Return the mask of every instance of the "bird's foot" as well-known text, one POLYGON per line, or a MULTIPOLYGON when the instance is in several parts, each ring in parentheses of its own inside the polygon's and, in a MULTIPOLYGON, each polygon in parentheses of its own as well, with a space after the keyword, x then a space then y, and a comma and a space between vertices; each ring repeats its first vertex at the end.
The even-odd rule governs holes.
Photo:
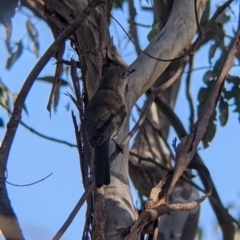
POLYGON ((115 140, 115 139, 112 140, 114 141, 116 148, 116 150, 120 151, 123 155, 124 153, 124 151, 120 144, 118 144, 115 140))

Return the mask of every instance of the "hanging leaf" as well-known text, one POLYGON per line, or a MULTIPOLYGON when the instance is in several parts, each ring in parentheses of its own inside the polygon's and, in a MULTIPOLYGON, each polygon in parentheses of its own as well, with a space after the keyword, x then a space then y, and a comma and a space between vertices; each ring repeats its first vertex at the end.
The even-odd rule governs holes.
MULTIPOLYGON (((206 131, 202 139, 203 144, 204 148, 207 148, 209 145, 209 141, 210 143, 213 139, 216 133, 216 123, 215 125, 216 117, 216 110, 215 110, 212 117, 210 117, 208 126, 207 127, 206 131)), ((200 88, 198 95, 198 99, 199 103, 198 108, 198 115, 199 117, 201 113, 205 103, 214 83, 214 81, 209 81, 207 82, 206 83, 207 87, 204 87, 200 88)))
POLYGON ((212 86, 214 83, 214 81, 209 81, 207 82, 206 83, 207 87, 204 87, 200 88, 198 95, 199 106, 198 107, 198 116, 200 116, 201 112, 202 109, 209 94, 211 90, 212 86))
POLYGON ((233 99, 234 101, 233 105, 235 106, 234 112, 236 112, 240 113, 240 93, 239 95, 240 89, 240 85, 239 87, 240 82, 238 81, 239 82, 234 82, 233 86, 232 87, 228 92, 228 90, 224 90, 224 98, 226 98, 228 100, 233 99))
POLYGON ((203 80, 205 84, 206 82, 206 84, 210 81, 214 80, 216 76, 216 73, 214 71, 210 70, 208 71, 204 74, 203 80))
POLYGON ((57 88, 54 94, 53 105, 53 106, 55 113, 57 111, 57 107, 59 102, 60 96, 60 88, 58 84, 57 87, 57 88))
POLYGON ((227 23, 230 19, 230 16, 226 14, 226 11, 223 11, 219 16, 218 14, 217 20, 216 18, 215 22, 223 24, 227 23))
POLYGON ((215 54, 215 53, 219 46, 217 42, 215 41, 211 46, 209 50, 209 61, 211 61, 215 54))
MULTIPOLYGON (((43 76, 45 77, 40 77, 36 79, 39 80, 44 81, 49 83, 53 83, 55 78, 54 76, 43 76)), ((69 85, 67 81, 60 78, 59 79, 59 85, 62 86, 68 86, 69 85)))
POLYGON ((219 118, 221 126, 225 126, 228 120, 229 114, 229 109, 228 102, 224 100, 224 99, 221 95, 219 102, 219 106, 218 104, 219 108, 220 114, 219 118))
POLYGON ((215 125, 216 117, 216 110, 215 110, 212 117, 209 119, 209 123, 206 130, 205 134, 203 136, 202 140, 204 148, 207 148, 208 147, 210 142, 212 141, 215 136, 216 132, 216 123, 215 125))
POLYGON ((6 38, 7 42, 10 40, 12 32, 12 24, 11 19, 14 17, 16 9, 19 3, 19 0, 12 0, 8 1, 4 0, 1 0, 0 3, 0 25, 1 23, 4 25, 6 32, 6 38))
POLYGON ((154 18, 154 21, 152 25, 152 28, 148 34, 147 37, 149 41, 150 42, 160 30, 159 26, 159 22, 154 18))
POLYGON ((22 55, 23 49, 22 41, 20 41, 16 44, 17 46, 17 50, 11 54, 11 56, 7 59, 6 68, 6 69, 10 70, 10 69, 13 65, 19 58, 22 55))
POLYGON ((2 118, 0 116, 0 127, 4 127, 4 122, 2 118))
POLYGON ((123 10, 123 6, 124 0, 114 0, 113 4, 113 8, 119 9, 123 10))
POLYGON ((206 2, 205 8, 202 15, 200 23, 200 26, 203 27, 208 23, 210 14, 210 10, 211 0, 210 0, 206 2))
POLYGON ((10 110, 9 96, 9 92, 6 86, 2 83, 0 83, 0 105, 4 107, 5 108, 10 110))
POLYGON ((202 228, 198 228, 197 237, 198 235, 198 240, 202 240, 203 238, 203 229, 202 228))
POLYGON ((235 76, 228 74, 226 78, 226 81, 232 83, 236 84, 240 84, 240 78, 237 76, 235 76))
POLYGON ((39 48, 38 33, 35 27, 28 18, 26 21, 26 24, 27 32, 34 45, 33 51, 36 56, 37 58, 39 53, 39 48))

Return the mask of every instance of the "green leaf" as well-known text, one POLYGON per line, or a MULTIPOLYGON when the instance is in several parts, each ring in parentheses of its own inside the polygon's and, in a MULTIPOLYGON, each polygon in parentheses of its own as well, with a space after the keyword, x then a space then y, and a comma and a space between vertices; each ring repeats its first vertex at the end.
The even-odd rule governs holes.
MULTIPOLYGON (((214 115, 210 117, 208 125, 205 133, 202 139, 203 144, 204 148, 207 148, 209 145, 209 141, 210 143, 213 139, 216 133, 216 123, 215 125, 216 117, 216 109, 213 114, 214 115)), ((204 87, 200 88, 198 95, 198 99, 199 103, 198 108, 198 115, 199 117, 201 113, 208 96, 214 83, 214 81, 209 81, 207 82, 206 83, 207 87, 204 87)))
POLYGON ((2 118, 0 116, 0 127, 4 127, 4 122, 2 118))
MULTIPOLYGON (((45 77, 41 77, 37 78, 37 80, 46 81, 44 82, 53 83, 55 79, 55 77, 54 76, 43 76, 45 77)), ((59 82, 60 86, 68 86, 68 82, 67 81, 60 78, 59 77, 59 82)))
POLYGON ((210 8, 211 0, 210 0, 206 2, 205 8, 202 15, 200 23, 200 26, 203 27, 208 23, 210 14, 210 8))
POLYGON ((224 94, 224 98, 226 98, 228 100, 233 99, 234 101, 233 105, 235 106, 234 112, 240 113, 240 98, 239 94, 240 90, 240 86, 239 85, 240 83, 235 82, 232 87, 229 91, 225 89, 223 92, 224 94))
POLYGON ((216 132, 216 126, 215 122, 216 118, 216 110, 215 110, 213 115, 209 120, 209 121, 205 134, 204 134, 202 139, 204 148, 207 148, 208 147, 210 142, 212 141, 215 136, 216 132))
POLYGON ((30 21, 28 18, 26 21, 26 24, 27 32, 34 45, 33 51, 36 56, 37 58, 39 53, 39 48, 38 33, 35 27, 30 21))
POLYGON ((113 4, 113 8, 120 9, 121 9, 122 11, 123 7, 124 0, 114 0, 113 4))
POLYGON ((0 105, 1 105, 5 108, 10 110, 9 96, 9 92, 6 86, 2 83, 0 83, 0 105))
POLYGON ((10 69, 13 65, 19 58, 22 55, 23 49, 22 41, 20 41, 16 44, 17 46, 17 50, 11 54, 9 58, 7 59, 6 68, 6 69, 10 70, 10 69))
POLYGON ((227 100, 226 102, 222 96, 221 95, 219 102, 219 106, 218 104, 219 108, 220 114, 219 118, 221 126, 225 126, 228 120, 229 114, 229 106, 227 100))
POLYGON ((200 116, 202 108, 203 107, 206 100, 209 94, 213 84, 214 84, 214 81, 209 81, 207 82, 206 83, 207 87, 204 87, 200 88, 198 95, 199 106, 198 107, 198 116, 200 116))
POLYGON ((223 12, 219 15, 218 16, 216 20, 215 21, 215 22, 223 24, 227 23, 230 19, 230 16, 226 14, 226 11, 223 12))
POLYGON ((198 228, 198 234, 197 232, 198 238, 198 240, 202 240, 203 238, 203 229, 202 228, 198 228))
POLYGON ((57 85, 57 88, 54 94, 53 105, 55 113, 57 111, 57 107, 59 102, 60 96, 59 92, 60 90, 59 85, 57 85))
POLYGON ((211 60, 214 56, 216 51, 219 46, 217 42, 215 41, 211 46, 209 50, 209 60, 211 60))
POLYGON ((159 27, 159 23, 155 18, 154 21, 152 25, 152 28, 148 34, 147 37, 149 41, 150 42, 160 30, 159 27))
POLYGON ((206 83, 206 84, 210 81, 214 80, 216 76, 216 73, 214 71, 210 70, 208 71, 204 74, 203 79, 204 83, 206 83))
POLYGON ((240 84, 240 78, 237 76, 235 76, 228 74, 226 78, 226 81, 232 83, 236 84, 240 84))

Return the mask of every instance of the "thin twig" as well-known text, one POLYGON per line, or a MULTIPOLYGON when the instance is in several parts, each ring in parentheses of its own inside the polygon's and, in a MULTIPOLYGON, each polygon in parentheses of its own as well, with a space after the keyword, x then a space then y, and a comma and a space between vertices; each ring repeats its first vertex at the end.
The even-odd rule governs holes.
POLYGON ((51 141, 59 143, 64 144, 70 147, 75 147, 76 149, 77 145, 72 143, 71 143, 64 140, 60 140, 56 138, 48 136, 44 134, 43 134, 36 130, 26 124, 25 124, 21 119, 20 124, 21 125, 31 132, 37 135, 38 136, 48 140, 51 141))
POLYGON ((200 35, 202 35, 202 31, 200 25, 198 16, 197 1, 197 0, 194 1, 194 6, 195 16, 197 27, 199 34, 200 35))
POLYGON ((67 219, 59 230, 53 238, 52 240, 59 240, 70 225, 75 217, 86 200, 91 192, 92 192, 95 186, 95 183, 93 182, 91 182, 88 186, 83 194, 70 214, 67 219))
POLYGON ((79 144, 78 146, 79 156, 80 165, 82 176, 83 184, 86 189, 86 187, 89 181, 88 174, 88 165, 85 164, 83 150, 83 146, 84 132, 85 126, 83 114, 84 114, 83 105, 83 100, 81 94, 81 90, 79 84, 78 76, 77 74, 76 63, 72 58, 71 61, 71 76, 75 94, 76 98, 75 103, 78 109, 79 113, 80 122, 81 128, 79 132, 78 130, 78 136, 76 130, 76 138, 79 139, 80 139, 81 136, 81 143, 80 145, 80 140, 78 140, 79 144))
POLYGON ((6 183, 12 186, 19 187, 26 187, 34 185, 42 181, 43 181, 52 175, 54 173, 50 173, 50 174, 43 178, 35 182, 28 184, 14 184, 6 180, 5 181, 6 183))
POLYGON ((164 138, 161 130, 156 127, 150 119, 146 118, 146 119, 154 130, 158 133, 159 137, 161 137, 161 138, 169 152, 170 157, 173 159, 175 159, 175 157, 173 153, 172 149, 169 144, 167 140, 165 139, 167 138, 164 138))
POLYGON ((135 8, 133 0, 128 0, 128 4, 129 18, 128 23, 129 21, 129 32, 131 36, 134 40, 135 44, 136 43, 135 45, 134 44, 136 53, 138 55, 142 52, 140 51, 139 51, 138 47, 135 46, 139 46, 140 46, 139 41, 138 35, 137 32, 137 28, 135 22, 135 16, 137 15, 136 8, 135 8))
MULTIPOLYGON (((20 121, 20 125, 22 126, 31 132, 38 136, 48 140, 51 141, 59 143, 66 145, 70 147, 77 147, 77 145, 66 141, 65 140, 61 140, 53 137, 48 136, 42 133, 41 133, 33 128, 29 126, 21 120, 20 121)), ((7 114, 12 114, 11 110, 8 107, 1 104, 0 105, 9 113, 7 114)))
POLYGON ((191 83, 192 70, 193 66, 193 56, 190 56, 189 63, 189 68, 188 73, 186 79, 186 93, 187 99, 189 103, 190 111, 190 115, 189 119, 190 123, 190 128, 191 128, 194 122, 195 115, 194 110, 193 97, 192 99, 190 87, 191 83))
POLYGON ((134 153, 136 152, 130 151, 129 154, 135 157, 136 157, 141 161, 145 161, 150 162, 154 164, 158 167, 162 169, 167 171, 171 171, 172 169, 169 168, 158 162, 153 159, 154 158, 139 156, 141 155, 134 153))

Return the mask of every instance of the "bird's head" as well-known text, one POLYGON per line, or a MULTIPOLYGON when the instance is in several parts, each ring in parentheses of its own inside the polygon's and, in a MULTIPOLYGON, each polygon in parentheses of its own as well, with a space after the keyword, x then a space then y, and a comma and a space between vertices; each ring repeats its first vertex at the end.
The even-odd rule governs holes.
POLYGON ((99 88, 103 89, 106 88, 111 89, 118 92, 121 95, 125 94, 124 93, 128 78, 129 75, 135 71, 136 70, 130 70, 126 68, 121 66, 117 66, 112 68, 105 73, 99 86, 99 88))

